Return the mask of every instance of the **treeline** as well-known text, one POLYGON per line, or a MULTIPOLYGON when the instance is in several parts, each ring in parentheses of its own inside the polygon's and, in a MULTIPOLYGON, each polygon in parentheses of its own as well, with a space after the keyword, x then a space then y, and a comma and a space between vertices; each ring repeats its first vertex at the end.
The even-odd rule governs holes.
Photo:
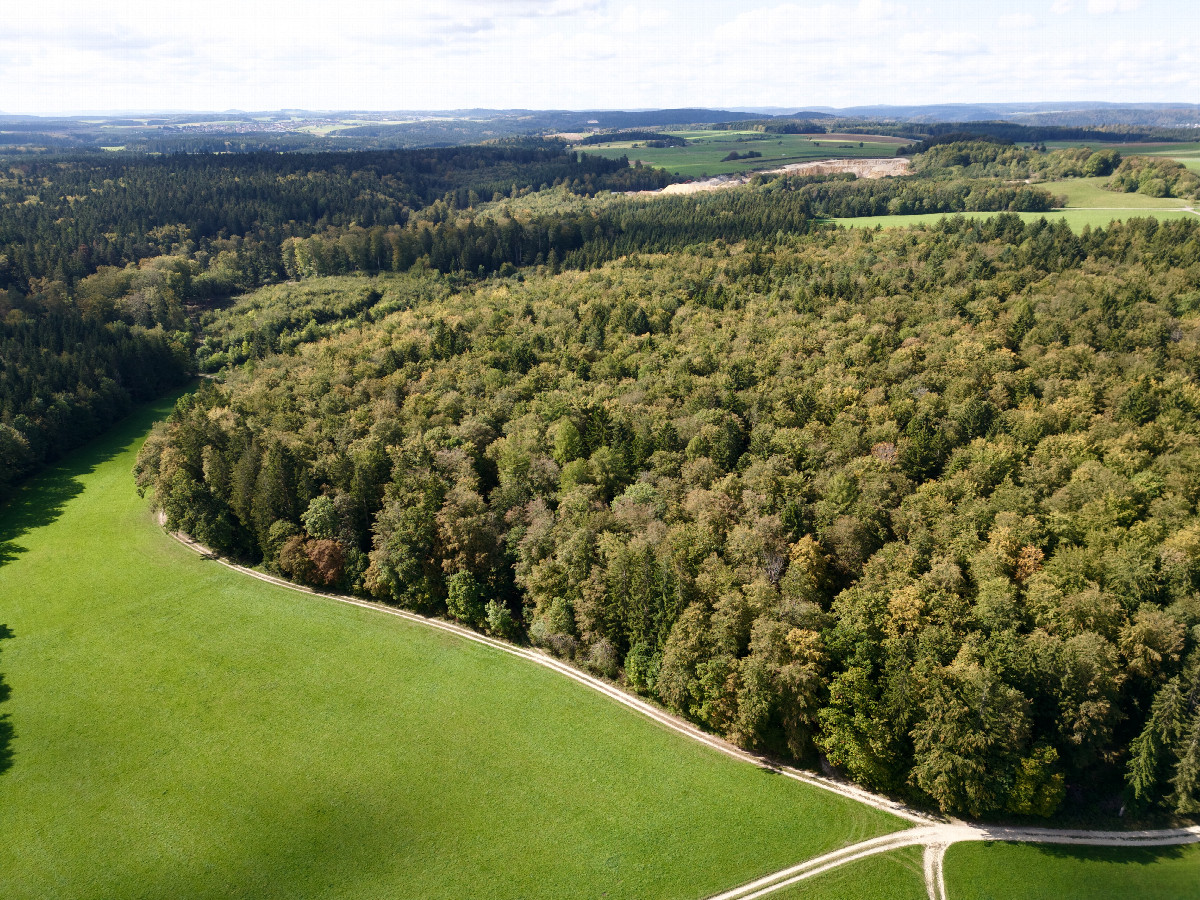
POLYGON ((687 145, 686 140, 667 132, 638 130, 611 132, 598 132, 587 135, 578 141, 579 145, 584 146, 626 141, 637 142, 644 142, 662 147, 682 147, 687 145))
POLYGON ((1144 220, 1087 233, 1005 215, 914 232, 819 231, 626 259, 586 273, 536 274, 459 284, 431 273, 273 287, 216 316, 209 351, 235 359, 245 344, 260 350, 181 403, 140 454, 137 476, 175 527, 222 551, 308 583, 357 592, 541 645, 648 695, 741 745, 808 760, 820 754, 857 781, 956 813, 1043 815, 1125 793, 1130 805, 1200 810, 1200 460, 1200 226, 1144 220))
POLYGON ((1113 150, 1093 151, 1087 148, 1073 148, 1046 152, 993 140, 970 139, 964 140, 955 134, 956 139, 948 143, 933 142, 923 147, 913 160, 912 171, 919 175, 950 177, 1018 179, 1037 177, 1048 180, 1109 174, 1120 161, 1120 155, 1113 150))
POLYGON ((442 222, 419 221, 407 227, 331 229, 311 237, 287 239, 283 249, 283 266, 290 277, 408 271, 414 267, 473 275, 508 274, 529 265, 586 269, 628 254, 667 252, 715 240, 740 241, 807 232, 815 218, 926 212, 999 211, 1049 211, 1057 200, 1043 189, 1028 185, 1007 185, 994 181, 911 179, 855 179, 851 176, 762 176, 750 188, 685 196, 662 196, 581 208, 567 207, 522 219, 506 216, 455 217, 442 222))
POLYGON ((1083 126, 1029 125, 998 121, 977 121, 961 123, 937 123, 917 126, 924 134, 935 137, 943 134, 966 132, 985 135, 1013 142, 1040 143, 1051 141, 1104 142, 1196 141, 1196 131, 1190 128, 1148 127, 1117 124, 1111 125, 1083 126))
POLYGON ((1047 191, 1037 186, 1005 184, 997 180, 967 179, 940 180, 911 178, 857 179, 852 175, 827 176, 784 176, 777 181, 782 189, 796 191, 808 201, 809 214, 816 217, 856 217, 929 213, 953 213, 969 211, 1012 211, 1047 212, 1062 203, 1047 191))
POLYGON ((562 185, 581 195, 604 190, 636 190, 661 187, 674 179, 662 171, 630 167, 626 161, 565 152, 562 143, 527 142, 511 145, 346 154, 274 153, 150 157, 126 154, 66 157, 16 157, 7 159, 0 180, 0 292, 10 288, 22 294, 45 293, 54 282, 69 291, 76 281, 103 265, 123 266, 167 251, 160 233, 165 229, 173 240, 181 225, 202 250, 207 241, 239 236, 278 246, 284 238, 330 227, 404 224, 411 212, 439 200, 461 210, 512 192, 562 185))
POLYGON ((1130 193, 1135 192, 1158 198, 1173 197, 1196 200, 1200 198, 1200 177, 1175 160, 1158 157, 1137 156, 1124 159, 1115 169, 1113 176, 1105 186, 1107 190, 1130 193))
POLYGON ((700 243, 759 239, 779 233, 803 233, 811 226, 807 199, 797 192, 783 191, 766 195, 758 190, 712 192, 693 196, 664 196, 583 208, 568 208, 522 220, 514 218, 467 217, 439 223, 419 222, 410 227, 330 229, 310 237, 289 239, 283 246, 283 266, 291 278, 363 272, 404 272, 416 266, 444 273, 459 272, 483 275, 499 272, 509 274, 529 264, 584 269, 630 254, 668 252, 700 243))
POLYGON ((68 311, 54 311, 38 318, 0 323, 0 501, 20 479, 101 433, 129 412, 132 402, 151 399, 184 382, 193 365, 189 343, 158 328, 150 329, 83 318, 68 311))

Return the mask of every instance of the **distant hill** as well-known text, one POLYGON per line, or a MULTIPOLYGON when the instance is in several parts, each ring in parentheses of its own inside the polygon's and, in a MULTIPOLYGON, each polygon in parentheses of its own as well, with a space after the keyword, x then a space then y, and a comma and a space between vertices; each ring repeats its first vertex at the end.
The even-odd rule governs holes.
POLYGON ((1106 130, 1095 139, 1188 139, 1200 135, 1200 105, 1173 103, 1121 104, 1077 101, 1015 104, 953 104, 835 107, 774 107, 554 110, 470 108, 447 110, 347 111, 169 112, 47 117, 0 114, 0 148, 27 151, 124 149, 147 152, 218 152, 385 149, 451 146, 559 132, 618 131, 697 125, 784 130, 799 122, 812 131, 864 130, 919 139, 970 123, 989 123, 985 130, 1015 140, 1092 139, 1091 129, 1106 130), (1035 129, 1023 133, 1013 126, 1035 129))

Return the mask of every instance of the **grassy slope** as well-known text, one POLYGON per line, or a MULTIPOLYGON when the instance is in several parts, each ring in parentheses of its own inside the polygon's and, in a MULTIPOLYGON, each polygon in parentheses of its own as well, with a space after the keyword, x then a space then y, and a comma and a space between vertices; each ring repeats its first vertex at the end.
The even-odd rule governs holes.
POLYGON ((768 140, 737 142, 738 132, 709 132, 700 138, 690 138, 689 146, 681 148, 633 148, 629 142, 578 147, 586 152, 613 158, 625 156, 686 176, 715 175, 779 167, 790 163, 835 158, 869 158, 894 157, 899 144, 864 141, 861 149, 856 141, 830 140, 818 135, 809 136, 795 135, 770 135, 768 140), (731 151, 739 152, 758 151, 764 155, 760 158, 727 162, 720 161, 731 151))
POLYGON ((901 827, 897 819, 723 757, 673 734, 567 679, 485 647, 380 614, 264 585, 197 557, 162 534, 133 490, 130 474, 137 444, 159 408, 139 415, 31 484, 0 517, 0 619, 14 634, 1 645, 0 666, 13 692, 3 707, 15 729, 12 765, 0 773, 0 878, 4 898, 410 897, 414 898, 699 897, 841 845, 901 827))
POLYGON ((862 859, 798 883, 792 887, 771 895, 772 900, 926 900, 928 895, 924 884, 923 865, 923 849, 919 847, 909 847, 899 850, 862 859))
POLYGON ((1049 897, 1059 900, 1184 900, 1200 896, 1200 845, 1172 848, 1088 848, 1030 845, 959 843, 948 849, 945 865, 947 892, 955 900, 1042 900, 1049 897))
POLYGON ((1068 208, 1091 208, 1106 209, 1110 208, 1131 209, 1177 209, 1190 205, 1188 201, 1176 198, 1155 198, 1139 193, 1116 192, 1105 190, 1102 186, 1110 179, 1106 176, 1090 178, 1073 178, 1060 181, 1045 182, 1037 185, 1055 195, 1066 195, 1068 208))

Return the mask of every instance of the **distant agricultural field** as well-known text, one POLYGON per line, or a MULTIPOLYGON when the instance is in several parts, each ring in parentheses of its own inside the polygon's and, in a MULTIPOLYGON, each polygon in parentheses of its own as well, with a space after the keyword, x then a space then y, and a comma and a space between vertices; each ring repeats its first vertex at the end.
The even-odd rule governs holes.
POLYGON ((699 177, 775 168, 791 163, 833 158, 874 158, 895 156, 896 149, 909 142, 875 136, 765 134, 761 132, 699 131, 695 132, 670 132, 672 136, 686 139, 689 146, 678 148, 654 148, 644 146, 644 142, 628 142, 583 146, 577 149, 611 158, 623 156, 682 175, 699 177), (752 151, 762 153, 761 157, 726 162, 722 160, 732 151, 742 154, 752 151))
POLYGON ((1143 142, 1119 143, 1100 141, 1048 141, 1044 143, 1049 150, 1085 147, 1094 150, 1115 149, 1123 155, 1161 155, 1174 156, 1200 153, 1200 141, 1178 142, 1143 142))
POLYGON ((130 470, 148 425, 171 407, 149 408, 30 484, 0 514, 0 635, 0 668, 12 694, 0 708, 12 726, 11 761, 0 751, 0 891, 5 900, 164 898, 701 898, 825 851, 905 826, 898 818, 711 751, 562 676, 489 647, 382 614, 264 584, 192 553, 165 536, 134 489, 130 470))

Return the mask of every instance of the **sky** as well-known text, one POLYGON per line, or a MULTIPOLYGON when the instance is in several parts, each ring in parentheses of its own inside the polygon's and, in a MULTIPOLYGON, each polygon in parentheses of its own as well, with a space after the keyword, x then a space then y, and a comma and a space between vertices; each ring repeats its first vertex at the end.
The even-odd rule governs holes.
POLYGON ((1072 100, 1134 102, 1200 102, 1200 4, 1193 0, 1009 0, 1005 2, 868 0, 445 0, 203 0, 181 4, 156 0, 8 0, 0 17, 0 112, 36 114, 145 110, 363 110, 485 108, 573 109, 762 106, 789 107, 1072 100))

